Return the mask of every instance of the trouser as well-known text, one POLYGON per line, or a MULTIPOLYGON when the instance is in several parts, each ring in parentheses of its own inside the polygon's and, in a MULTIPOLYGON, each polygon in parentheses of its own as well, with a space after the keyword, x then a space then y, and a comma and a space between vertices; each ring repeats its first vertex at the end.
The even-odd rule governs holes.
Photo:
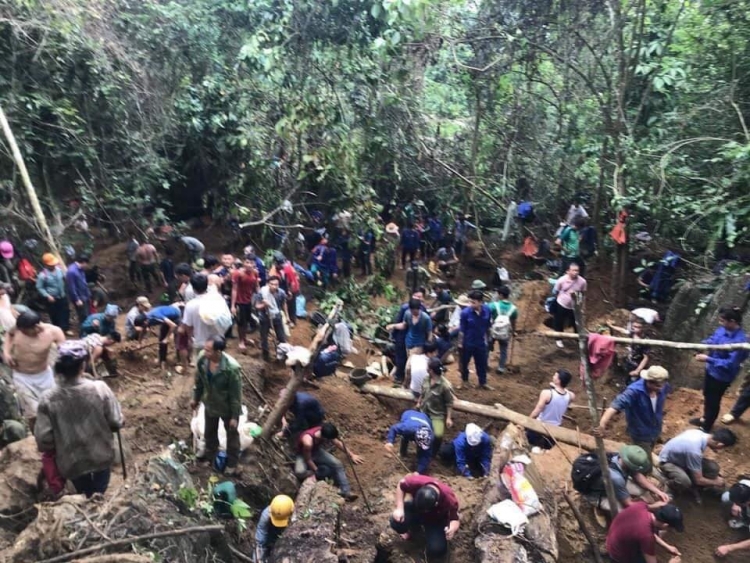
POLYGON ((54 451, 44 451, 41 456, 42 466, 42 472, 51 492, 54 494, 58 494, 64 489, 66 481, 64 477, 61 476, 56 461, 56 455, 54 451))
POLYGON ((141 276, 147 292, 151 292, 152 288, 151 279, 158 283, 157 268, 157 264, 144 264, 140 265, 140 270, 141 276))
POLYGON ((652 439, 644 438, 640 438, 631 436, 631 444, 638 446, 642 448, 649 454, 653 453, 653 449, 656 444, 656 438, 652 439))
MULTIPOLYGON (((452 441, 450 441, 442 445, 438 453, 441 462, 447 466, 456 467, 457 470, 461 469, 456 466, 457 462, 456 457, 455 447, 452 441)), ((471 475, 482 476, 486 476, 485 468, 481 466, 481 461, 479 457, 475 455, 466 455, 466 467, 470 472, 471 475)))
MULTIPOLYGON (((610 505, 605 491, 602 490, 589 493, 584 495, 585 500, 586 500, 595 506, 606 512, 610 512, 610 505)), ((632 498, 639 499, 647 492, 634 482, 632 480, 628 479, 626 486, 628 494, 632 498)), ((621 510, 623 507, 620 501, 617 501, 618 507, 621 510)))
POLYGON ((79 494, 83 494, 88 498, 92 496, 96 493, 104 494, 108 487, 110 479, 110 469, 106 469, 101 471, 89 473, 86 473, 71 480, 76 490, 79 494))
POLYGON ((731 383, 717 380, 706 373, 704 381, 703 396, 704 394, 704 411, 702 429, 706 432, 710 432, 720 412, 722 398, 731 383))
MULTIPOLYGON (((739 419, 750 406, 750 385, 747 381, 740 390, 740 394, 730 412, 735 419, 739 419)), ((750 375, 745 378, 750 380, 750 375)))
POLYGON ((364 276, 372 274, 371 253, 369 252, 359 252, 359 258, 360 266, 362 270, 362 275, 364 276))
POLYGON ((79 333, 82 337, 81 326, 90 313, 90 300, 84 300, 80 306, 77 305, 75 306, 76 314, 79 326, 79 333))
POLYGON ((349 278, 351 275, 351 255, 346 254, 342 254, 342 276, 345 278, 349 278))
MULTIPOLYGON (((692 474, 681 467, 671 463, 667 462, 660 465, 660 469, 670 489, 674 492, 684 492, 690 490, 694 485, 692 478, 692 474)), ((720 471, 720 467, 715 461, 703 458, 701 471, 703 476, 709 479, 714 479, 719 476, 720 471)))
POLYGON ((410 249, 402 248, 401 258, 401 262, 402 268, 405 268, 407 255, 409 258, 409 264, 416 259, 417 249, 410 249))
POLYGON ((396 369, 394 380, 399 383, 403 382, 405 378, 406 366, 408 358, 405 342, 396 341, 395 345, 394 362, 396 369))
POLYGON ((164 363, 167 359, 168 349, 168 343, 164 344, 162 342, 167 336, 169 332, 169 327, 165 323, 161 323, 160 326, 159 332, 158 359, 160 363, 164 363))
POLYGON ((232 417, 216 417, 210 416, 204 409, 204 416, 205 456, 208 461, 213 461, 219 449, 219 441, 218 432, 220 420, 223 424, 226 432, 227 441, 226 445, 227 463, 228 468, 236 467, 238 463, 240 452, 240 436, 237 428, 231 429, 229 423, 232 417))
POLYGON ((139 278, 138 265, 135 260, 128 260, 128 275, 129 279, 132 283, 136 283, 138 278, 139 278))
POLYGON ((584 259, 580 256, 563 256, 561 259, 561 264, 560 273, 563 274, 566 272, 571 263, 575 263, 579 265, 579 272, 580 276, 585 277, 586 265, 584 259))
POLYGON ((532 430, 526 430, 526 434, 527 440, 531 446, 539 447, 540 448, 546 450, 552 449, 555 445, 553 441, 546 435, 537 432, 532 430))
POLYGON ((461 350, 461 363, 460 368, 462 381, 468 382, 469 376, 468 369, 469 363, 473 358, 478 379, 480 385, 486 385, 488 350, 487 346, 482 347, 463 347, 461 350))
MULTIPOLYGON (((319 469, 319 474, 321 473, 320 469, 323 468, 322 474, 329 473, 340 490, 341 494, 345 496, 349 495, 351 491, 350 485, 343 464, 331 453, 321 448, 319 448, 313 451, 312 458, 313 461, 319 469)), ((299 453, 296 458, 294 472, 299 480, 304 480, 307 476, 308 468, 303 456, 299 453)))
POLYGON ((70 318, 69 303, 68 298, 64 296, 56 299, 53 303, 47 303, 47 310, 50 318, 50 322, 64 331, 69 330, 69 316, 70 318))
POLYGON ((255 323, 252 313, 253 309, 251 303, 236 303, 236 321, 239 339, 245 342, 248 325, 249 323, 252 328, 255 323))
MULTIPOLYGON (((295 325, 297 320, 296 311, 296 306, 297 296, 301 293, 297 292, 289 292, 290 298, 287 302, 287 314, 289 322, 295 325)), ((350 275, 346 273, 347 277, 350 275)))
POLYGON ((414 534, 424 529, 426 554, 428 561, 435 557, 440 557, 446 554, 448 550, 448 544, 445 532, 445 528, 448 524, 425 523, 422 516, 416 510, 412 501, 408 501, 404 503, 404 518, 402 522, 396 522, 391 516, 390 523, 390 527, 395 531, 400 534, 410 533, 414 534))
POLYGON ((276 337, 278 343, 286 343, 286 337, 281 317, 275 317, 272 321, 267 318, 261 319, 260 324, 261 345, 264 356, 267 356, 269 352, 268 337, 272 324, 276 337))
POLYGON ((433 456, 438 454, 440 450, 445 432, 445 417, 436 417, 430 416, 431 421, 433 430, 433 437, 432 448, 433 456))
POLYGON ((567 326, 572 326, 575 332, 577 332, 577 326, 575 320, 574 310, 563 307, 557 302, 554 311, 553 326, 556 332, 563 332, 567 326))
POLYGON ((504 370, 506 366, 508 358, 508 352, 509 348, 510 340, 502 341, 504 340, 495 340, 498 344, 499 350, 499 362, 498 367, 504 370))
POLYGON ((454 248, 456 256, 460 257, 463 253, 465 248, 465 241, 460 239, 456 239, 454 243, 454 248))

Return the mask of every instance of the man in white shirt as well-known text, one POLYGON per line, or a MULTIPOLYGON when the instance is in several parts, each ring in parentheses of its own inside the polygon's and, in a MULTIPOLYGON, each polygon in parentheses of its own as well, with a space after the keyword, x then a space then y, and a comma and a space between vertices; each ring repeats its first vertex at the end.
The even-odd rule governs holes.
POLYGON ((406 370, 406 377, 403 386, 411 391, 415 399, 419 399, 422 389, 424 380, 428 375, 428 364, 429 358, 435 356, 437 349, 435 342, 427 342, 423 347, 423 353, 417 354, 412 354, 407 361, 406 370))
MULTIPOLYGON (((223 336, 221 328, 216 323, 208 324, 201 316, 201 307, 209 296, 207 292, 208 288, 208 277, 203 274, 194 274, 191 278, 190 285, 196 294, 196 298, 189 301, 185 306, 181 330, 185 331, 189 344, 191 365, 194 365, 197 355, 204 347, 206 341, 216 336, 223 336)), ((229 314, 226 304, 222 298, 215 301, 217 307, 224 306, 227 310, 225 314, 229 314)), ((178 350, 184 347, 177 345, 178 350)), ((218 310, 217 316, 222 313, 218 310)))

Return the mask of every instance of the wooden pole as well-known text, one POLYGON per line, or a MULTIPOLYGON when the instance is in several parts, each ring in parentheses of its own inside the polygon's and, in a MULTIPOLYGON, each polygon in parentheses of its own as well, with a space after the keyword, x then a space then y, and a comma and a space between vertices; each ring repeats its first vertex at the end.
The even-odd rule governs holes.
MULTIPOLYGON (((585 327, 583 313, 581 308, 580 299, 581 293, 573 294, 574 313, 578 334, 580 358, 584 371, 584 382, 593 428, 597 428, 599 424, 599 413, 595 388, 590 371, 590 364, 588 358, 588 334, 585 327)), ((596 449, 602 473, 602 478, 610 508, 611 517, 614 518, 618 512, 618 505, 609 471, 609 464, 603 438, 595 435, 596 449)))
POLYGON ((602 559, 598 545, 590 531, 580 511, 571 498, 569 493, 567 491, 563 491, 563 496, 573 513, 579 524, 580 528, 588 542, 592 550, 592 553, 595 563, 602 563, 602 559))
POLYGON ((65 264, 48 224, 24 162, 22 155, 2 107, 0 105, 0 123, 9 146, 10 146, 13 158, 21 176, 33 214, 34 219, 38 230, 51 252, 57 256, 60 261, 60 267, 65 271, 65 264))
MULTIPOLYGON (((286 394, 278 399, 262 428, 260 438, 263 440, 268 440, 283 416, 288 410, 294 399, 295 393, 301 386, 304 380, 305 370, 298 362, 293 368, 294 372, 286 387, 286 394)), ((308 368, 312 367, 319 352, 319 349, 330 333, 332 329, 330 321, 336 318, 342 307, 343 303, 339 301, 330 312, 327 319, 329 321, 318 327, 316 334, 308 349, 311 353, 311 359, 308 368)))
MULTIPOLYGON (((701 351, 720 350, 728 351, 737 350, 746 350, 750 351, 750 343, 720 344, 686 343, 661 340, 643 339, 635 339, 609 336, 613 341, 620 344, 639 345, 701 351)), ((532 335, 548 338, 561 339, 578 339, 578 335, 571 333, 546 331, 542 332, 534 332, 532 335)))
MULTIPOLYGON (((567 428, 550 426, 501 405, 489 406, 458 399, 454 399, 453 407, 455 410, 489 418, 508 421, 541 434, 548 434, 552 436, 558 441, 592 451, 596 449, 596 442, 593 436, 582 434, 567 428)), ((414 398, 408 390, 369 383, 359 388, 362 392, 378 396, 414 403, 414 398)), ((616 453, 624 444, 616 441, 604 440, 605 445, 608 451, 616 453)))

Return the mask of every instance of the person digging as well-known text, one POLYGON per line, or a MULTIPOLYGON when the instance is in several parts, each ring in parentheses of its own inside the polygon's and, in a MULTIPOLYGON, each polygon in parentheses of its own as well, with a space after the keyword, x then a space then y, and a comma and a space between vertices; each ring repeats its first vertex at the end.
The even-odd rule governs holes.
POLYGON ((420 475, 408 475, 401 480, 396 489, 396 505, 390 520, 390 527, 405 540, 411 540, 415 535, 424 533, 425 539, 427 560, 445 556, 448 551, 448 542, 453 539, 460 526, 459 515, 459 504, 455 494, 449 486, 431 477, 420 475), (408 494, 412 500, 405 500, 408 494))
POLYGON ((400 454, 402 458, 407 456, 410 441, 414 441, 417 447, 417 473, 422 474, 427 473, 432 457, 432 445, 434 437, 431 420, 426 414, 415 410, 408 410, 401 414, 400 421, 390 427, 386 440, 385 448, 388 453, 393 455, 394 445, 397 437, 400 437, 400 454))
POLYGON ((255 549, 255 563, 266 563, 269 559, 271 555, 273 547, 279 538, 288 527, 294 511, 294 502, 289 496, 283 495, 277 495, 266 508, 262 512, 256 528, 255 537, 256 546, 255 549))
POLYGON ((657 563, 656 550, 658 544, 669 552, 672 557, 668 563, 680 563, 680 553, 677 548, 665 542, 660 536, 668 529, 673 529, 680 533, 684 531, 683 516, 679 508, 671 504, 661 503, 656 507, 649 507, 645 502, 637 502, 619 512, 612 522, 607 534, 606 543, 607 552, 613 563, 657 563))
MULTIPOLYGON (((750 530, 750 479, 741 479, 722 495, 722 504, 729 509, 730 517, 728 524, 730 528, 737 530, 745 528, 750 530)), ((715 555, 718 557, 724 557, 732 553, 739 552, 750 551, 750 539, 746 539, 732 544, 725 544, 716 548, 715 555)))

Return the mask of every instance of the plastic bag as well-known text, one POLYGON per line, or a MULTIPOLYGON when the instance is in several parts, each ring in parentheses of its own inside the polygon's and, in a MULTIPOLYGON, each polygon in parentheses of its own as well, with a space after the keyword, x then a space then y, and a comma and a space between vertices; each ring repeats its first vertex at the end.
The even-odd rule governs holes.
POLYGON ((506 499, 489 507, 487 511, 488 516, 495 521, 511 529, 511 534, 515 536, 523 532, 524 527, 528 522, 528 518, 517 504, 510 499, 506 499))
MULTIPOLYGON (((204 416, 205 408, 204 404, 201 402, 194 416, 191 421, 190 428, 193 435, 193 450, 199 458, 205 453, 205 420, 204 416)), ((256 424, 248 421, 247 410, 243 404, 241 414, 238 423, 238 430, 240 437, 240 445, 241 451, 245 450, 251 446, 254 439, 253 435, 256 424)), ((218 430, 219 446, 220 451, 226 451, 226 431, 223 424, 219 424, 218 430)))
POLYGON ((297 318, 307 318, 306 303, 306 299, 303 294, 298 294, 295 299, 295 312, 297 318))
POLYGON ((517 462, 508 462, 503 469, 501 478, 503 483, 510 493, 513 500, 521 509, 526 516, 532 515, 539 511, 541 506, 538 496, 533 487, 524 474, 524 464, 517 462))
POLYGON ((232 316, 224 298, 218 292, 210 291, 203 297, 198 311, 201 321, 207 325, 216 327, 220 334, 224 334, 232 325, 232 316))

